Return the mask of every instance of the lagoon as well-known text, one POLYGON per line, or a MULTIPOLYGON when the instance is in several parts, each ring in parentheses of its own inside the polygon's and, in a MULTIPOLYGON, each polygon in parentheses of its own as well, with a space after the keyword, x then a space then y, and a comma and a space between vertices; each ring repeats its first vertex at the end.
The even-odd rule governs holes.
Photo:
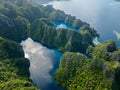
POLYGON ((56 85, 56 83, 52 76, 53 73, 55 72, 59 65, 60 58, 62 55, 62 53, 55 49, 50 49, 46 47, 39 43, 35 42, 30 38, 26 39, 28 40, 22 41, 22 43, 21 44, 23 48, 25 54, 26 55, 24 56, 30 60, 30 77, 34 84, 39 88, 41 89, 39 90, 63 90, 60 86, 56 85))

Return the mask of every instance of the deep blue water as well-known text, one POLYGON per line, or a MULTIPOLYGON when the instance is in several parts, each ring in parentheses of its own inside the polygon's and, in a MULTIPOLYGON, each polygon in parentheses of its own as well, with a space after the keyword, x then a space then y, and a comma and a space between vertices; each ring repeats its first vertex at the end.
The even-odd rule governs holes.
POLYGON ((55 49, 50 49, 46 47, 39 43, 35 42, 30 38, 26 39, 28 40, 22 41, 21 45, 23 46, 23 49, 25 53, 25 57, 29 59, 30 61, 30 75, 31 75, 30 77, 35 85, 39 88, 41 89, 39 90, 63 90, 60 86, 56 85, 56 83, 52 76, 53 73, 55 72, 59 65, 60 59, 60 58, 62 55, 62 53, 55 49))
MULTIPOLYGON (((71 15, 74 16, 75 16, 83 21, 87 22, 88 23, 97 30, 100 35, 100 36, 99 40, 102 41, 110 39, 115 40, 118 46, 120 46, 120 33, 119 35, 120 31, 120 2, 118 2, 114 0, 64 0, 60 1, 53 1, 46 4, 54 5, 53 6, 54 8, 62 10, 66 13, 71 15)), ((44 5, 46 5, 45 3, 44 5)))

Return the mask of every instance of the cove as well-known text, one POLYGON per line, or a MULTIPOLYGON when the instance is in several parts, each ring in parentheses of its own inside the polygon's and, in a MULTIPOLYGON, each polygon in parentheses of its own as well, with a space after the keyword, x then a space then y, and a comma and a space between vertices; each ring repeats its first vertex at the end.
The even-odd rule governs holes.
POLYGON ((28 40, 22 41, 22 43, 21 44, 25 53, 25 57, 29 59, 30 61, 30 77, 34 84, 39 88, 41 89, 39 90, 63 90, 60 86, 56 85, 56 83, 52 76, 53 73, 55 72, 59 65, 60 58, 62 55, 62 53, 55 49, 50 49, 46 47, 39 43, 35 42, 30 38, 26 39, 28 40))
POLYGON ((119 35, 120 31, 120 19, 119 21, 120 17, 120 2, 114 1, 116 0, 63 0, 59 1, 51 1, 47 3, 43 4, 46 5, 53 5, 54 8, 57 9, 64 11, 67 14, 71 14, 69 15, 75 16, 79 19, 88 23, 97 30, 100 35, 100 39, 99 37, 100 42, 106 40, 111 39, 116 41, 117 46, 120 46, 120 38, 119 40, 120 34, 119 35), (118 33, 113 33, 116 32, 118 33))
MULTIPOLYGON (((52 21, 52 22, 56 28, 56 29, 63 28, 61 29, 65 29, 78 30, 76 29, 70 25, 65 23, 66 22, 56 21, 52 21)), ((96 38, 93 38, 93 44, 95 45, 100 44, 99 38, 98 37, 94 37, 96 38)))
POLYGON ((51 22, 55 25, 53 26, 56 26, 56 29, 60 28, 67 29, 76 30, 78 29, 76 29, 70 25, 65 23, 66 22, 56 21, 55 20, 51 22))

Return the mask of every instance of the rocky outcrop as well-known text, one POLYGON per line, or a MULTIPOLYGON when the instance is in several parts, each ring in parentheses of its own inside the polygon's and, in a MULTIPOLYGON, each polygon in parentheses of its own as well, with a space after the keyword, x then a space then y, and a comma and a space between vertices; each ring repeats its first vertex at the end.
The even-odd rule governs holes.
POLYGON ((79 52, 77 51, 84 52, 85 54, 86 49, 89 45, 93 45, 92 40, 93 38, 97 36, 97 32, 86 23, 80 20, 73 16, 67 15, 62 11, 58 10, 56 10, 51 6, 50 5, 45 7, 41 5, 38 5, 34 4, 28 0, 24 0, 18 1, 20 0, 16 0, 14 1, 1 1, 0 13, 0 28, 1 28, 0 32, 0 36, 4 38, 20 42, 25 39, 29 36, 34 40, 35 40, 41 43, 50 47, 54 47, 57 48, 62 51, 72 51, 79 52), (56 30, 54 25, 51 22, 54 20, 61 21, 71 25, 75 28, 80 30, 73 31, 68 29, 62 29, 56 30), (87 33, 81 33, 82 31, 87 33), (7 6, 5 5, 8 4, 7 6))
POLYGON ((27 31, 28 25, 27 27, 27 22, 24 18, 19 16, 16 18, 9 18, 5 16, 2 16, 1 14, 0 19, 0 36, 4 38, 5 38, 19 42, 27 37, 27 31))
POLYGON ((29 60, 24 58, 24 53, 21 46, 17 43, 13 41, 7 40, 4 39, 0 37, 0 90, 10 90, 14 89, 16 90, 21 89, 26 90, 30 89, 28 90, 39 90, 35 87, 34 86, 29 78, 30 77, 29 68, 30 64, 29 60))
POLYGON ((101 44, 96 46, 96 47, 93 48, 93 50, 88 50, 90 49, 89 47, 87 51, 89 51, 87 52, 92 51, 92 52, 88 54, 92 56, 91 57, 95 59, 100 58, 106 61, 117 61, 115 60, 119 61, 120 59, 119 55, 120 55, 119 51, 120 53, 119 49, 117 49, 114 41, 112 40, 109 40, 105 41, 101 44), (95 56, 95 54, 96 54, 96 55, 95 56))
POLYGON ((119 90, 120 88, 119 86, 120 82, 119 78, 120 72, 120 62, 119 64, 120 56, 120 52, 118 48, 116 48, 116 46, 114 42, 109 40, 110 41, 106 41, 99 45, 95 47, 90 46, 88 51, 91 56, 91 58, 84 55, 80 53, 67 52, 62 56, 59 67, 53 76, 55 76, 54 77, 59 85, 63 86, 65 89, 70 90, 91 90, 105 90, 103 89, 110 90, 119 90))
POLYGON ((89 36, 89 34, 82 34, 77 31, 73 30, 65 29, 58 29, 56 30, 54 26, 51 25, 53 24, 47 23, 45 22, 40 19, 35 21, 31 24, 31 29, 29 33, 29 36, 34 40, 44 44, 48 46, 57 48, 62 51, 69 51, 78 52, 78 51, 83 53, 84 52, 85 52, 87 47, 91 44, 92 46, 92 36, 89 36))

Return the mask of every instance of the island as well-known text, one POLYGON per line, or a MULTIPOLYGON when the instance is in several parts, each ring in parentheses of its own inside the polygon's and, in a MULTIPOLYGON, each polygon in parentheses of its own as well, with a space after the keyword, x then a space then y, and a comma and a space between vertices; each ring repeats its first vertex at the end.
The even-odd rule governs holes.
POLYGON ((98 37, 100 36, 98 34, 94 28, 90 27, 90 25, 85 22, 83 22, 79 19, 76 19, 76 17, 65 14, 63 11, 57 10, 56 10, 52 7, 50 5, 45 7, 41 5, 37 5, 28 0, 16 0, 16 2, 14 1, 7 1, 7 2, 2 0, 0 3, 1 3, 0 12, 1 10, 0 18, 1 22, 0 23, 0 28, 1 28, 0 32, 0 36, 4 38, 5 38, 19 42, 26 39, 26 38, 30 37, 34 40, 43 44, 49 47, 52 47, 57 48, 61 51, 63 52, 67 51, 80 52, 85 53, 86 49, 89 45, 93 45, 93 38, 98 37), (77 30, 75 31, 67 29, 62 29, 56 30, 56 28, 53 24, 52 21, 54 20, 67 23, 68 24, 79 30, 77 30), (6 5, 7 3, 7 7, 6 5))
POLYGON ((105 41, 99 45, 95 46, 97 47, 91 47, 91 45, 87 51, 87 56, 83 54, 79 53, 70 52, 66 52, 61 59, 59 68, 58 69, 53 76, 58 81, 56 82, 65 88, 65 89, 70 90, 119 90, 120 88, 119 83, 120 85, 120 80, 119 82, 120 76, 119 78, 120 72, 120 49, 118 48, 116 48, 115 42, 111 40, 107 40, 109 41, 105 41))
POLYGON ((116 43, 112 40, 108 40, 101 43, 97 45, 94 45, 93 40, 94 38, 99 37, 99 35, 96 30, 87 23, 82 21, 74 16, 69 15, 64 13, 63 11, 54 9, 51 5, 46 6, 38 5, 34 3, 29 0, 0 0, 0 74, 1 72, 0 79, 0 89, 5 90, 9 90, 13 89, 18 90, 18 89, 23 90, 39 90, 32 82, 29 77, 30 76, 29 69, 30 64, 28 59, 24 58, 24 53, 21 46, 19 44, 21 41, 26 39, 29 37, 47 47, 51 48, 55 48, 59 50, 65 54, 61 58, 59 67, 53 75, 57 83, 65 89, 70 90, 120 90, 120 77, 119 79, 120 71, 120 49, 116 47, 116 43), (67 29, 62 28, 58 29, 54 26, 53 21, 63 22, 71 26, 77 30, 67 29))

